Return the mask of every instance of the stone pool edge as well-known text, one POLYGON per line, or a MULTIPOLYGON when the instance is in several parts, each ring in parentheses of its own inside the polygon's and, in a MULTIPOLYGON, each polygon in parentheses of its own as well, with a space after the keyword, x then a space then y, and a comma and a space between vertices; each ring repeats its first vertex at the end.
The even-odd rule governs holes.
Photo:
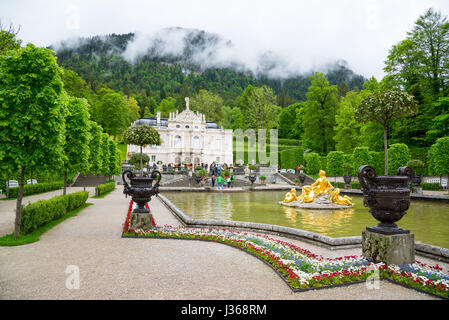
MULTIPOLYGON (((280 226, 259 223, 235 221, 200 219, 194 219, 189 216, 180 209, 162 194, 158 194, 158 197, 163 203, 185 227, 207 227, 230 228, 241 230, 247 230, 267 233, 290 238, 296 239, 326 248, 330 250, 350 249, 355 248, 361 248, 362 237, 358 236, 334 238, 320 234, 304 230, 280 226)), ((419 242, 415 242, 415 254, 436 260, 449 263, 449 249, 419 242)))

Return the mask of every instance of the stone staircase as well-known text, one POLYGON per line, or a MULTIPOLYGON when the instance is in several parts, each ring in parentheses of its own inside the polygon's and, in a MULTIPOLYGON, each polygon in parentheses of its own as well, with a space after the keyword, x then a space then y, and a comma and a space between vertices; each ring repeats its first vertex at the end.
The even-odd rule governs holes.
POLYGON ((88 187, 92 187, 97 186, 97 185, 106 183, 107 178, 105 176, 88 174, 87 175, 79 174, 79 175, 74 184, 71 185, 74 187, 84 187, 84 186, 88 187))
MULTIPOLYGON (((299 176, 298 174, 288 173, 279 173, 279 175, 285 178, 284 180, 289 182, 290 184, 294 184, 294 180, 298 178, 299 176)), ((314 179, 307 175, 306 174, 306 178, 304 184, 307 185, 313 184, 315 181, 314 179)))

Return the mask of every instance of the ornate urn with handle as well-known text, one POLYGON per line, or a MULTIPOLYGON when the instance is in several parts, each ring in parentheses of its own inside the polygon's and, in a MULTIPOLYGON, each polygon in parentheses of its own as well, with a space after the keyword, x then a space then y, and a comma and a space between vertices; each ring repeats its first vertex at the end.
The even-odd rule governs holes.
POLYGON ((380 222, 377 226, 365 228, 369 231, 387 235, 402 234, 407 234, 411 231, 399 227, 394 223, 401 219, 406 213, 410 204, 410 186, 413 175, 412 170, 408 167, 400 167, 397 171, 397 175, 393 176, 377 176, 374 168, 366 165, 358 168, 358 176, 362 189, 364 201, 364 206, 369 207, 371 215, 380 222))
POLYGON ((137 176, 131 171, 127 170, 122 173, 122 177, 124 184, 124 189, 123 194, 131 196, 133 201, 137 204, 137 208, 133 209, 133 213, 149 213, 148 209, 145 208, 145 204, 150 201, 152 196, 159 194, 159 185, 161 178, 161 173, 155 170, 151 172, 150 176, 137 176), (125 178, 125 176, 130 179, 131 185, 128 184, 125 178))

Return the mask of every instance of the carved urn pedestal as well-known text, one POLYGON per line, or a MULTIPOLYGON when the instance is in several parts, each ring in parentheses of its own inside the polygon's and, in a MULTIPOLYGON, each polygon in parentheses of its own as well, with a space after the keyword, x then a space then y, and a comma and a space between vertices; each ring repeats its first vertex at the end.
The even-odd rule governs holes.
POLYGON ((413 174, 411 169, 407 167, 402 167, 398 169, 396 176, 377 176, 373 167, 369 166, 361 166, 358 171, 358 176, 362 189, 364 201, 364 206, 369 207, 371 215, 380 222, 377 226, 368 227, 362 233, 362 253, 365 258, 376 263, 382 262, 386 264, 410 264, 415 262, 414 235, 408 230, 399 227, 394 223, 401 219, 406 213, 410 204, 410 185, 413 174))
POLYGON ((137 207, 133 210, 131 218, 130 228, 135 230, 138 229, 147 229, 152 227, 152 216, 149 210, 145 206, 146 203, 150 201, 152 196, 159 194, 159 184, 161 179, 161 175, 159 171, 155 171, 151 172, 150 176, 136 176, 132 171, 123 171, 122 176, 124 187, 124 195, 131 195, 133 202, 137 203, 137 207), (130 179, 131 185, 128 184, 125 178, 125 174, 130 179))

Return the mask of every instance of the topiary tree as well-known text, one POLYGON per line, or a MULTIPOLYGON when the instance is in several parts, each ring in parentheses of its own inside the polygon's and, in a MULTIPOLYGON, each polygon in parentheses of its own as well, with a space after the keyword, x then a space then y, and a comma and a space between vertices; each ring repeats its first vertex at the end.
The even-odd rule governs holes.
POLYGON ((306 172, 309 174, 313 174, 314 175, 318 174, 318 173, 321 168, 320 156, 316 153, 309 153, 305 155, 306 168, 306 172))
POLYGON ((438 175, 440 176, 448 174, 448 184, 449 182, 449 136, 447 137, 443 137, 438 139, 431 147, 428 152, 429 164, 429 173, 433 175, 438 175))
MULTIPOLYGON (((129 163, 133 165, 136 169, 141 170, 141 164, 140 166, 141 159, 141 155, 138 153, 133 153, 130 158, 129 161, 129 163)), ((150 157, 145 153, 143 153, 142 156, 142 164, 143 166, 149 162, 150 161, 150 157)))
POLYGON ((399 144, 392 144, 389 149, 388 151, 389 163, 388 174, 391 175, 395 175, 398 168, 407 165, 411 158, 409 149, 407 145, 402 143, 397 143, 399 144))
POLYGON ((145 124, 141 125, 133 125, 126 129, 123 135, 123 139, 124 143, 129 144, 136 145, 140 147, 140 151, 141 159, 140 164, 141 170, 141 174, 143 174, 143 169, 142 148, 151 145, 160 145, 162 142, 160 138, 160 134, 152 127, 148 125, 145 124))
POLYGON ((388 152, 387 129, 388 124, 391 119, 410 116, 416 114, 418 105, 413 96, 401 91, 395 90, 383 90, 375 91, 374 93, 362 100, 360 104, 355 107, 355 116, 359 121, 368 122, 376 122, 382 125, 384 133, 385 167, 384 165, 385 176, 388 174, 388 152))
POLYGON ((103 158, 101 144, 102 146, 102 127, 93 121, 89 121, 89 130, 90 134, 89 147, 90 152, 89 153, 89 168, 85 171, 93 174, 99 174, 101 170, 102 166, 103 158))
POLYGON ((61 79, 62 71, 57 64, 54 52, 48 49, 36 47, 29 43, 25 48, 8 51, 4 55, 0 55, 0 165, 4 172, 20 172, 19 183, 19 188, 16 205, 16 214, 14 236, 18 237, 20 233, 24 180, 26 172, 49 171, 53 168, 61 168, 64 157, 63 150, 67 98, 63 90, 63 83, 61 79))
POLYGON ((89 160, 89 141, 90 137, 89 128, 89 118, 88 103, 86 99, 70 97, 68 99, 68 113, 66 117, 66 126, 64 150, 65 156, 64 167, 64 182, 63 195, 66 195, 67 179, 67 174, 70 173, 84 172, 88 168, 89 160))
POLYGON ((336 177, 344 174, 344 166, 343 168, 344 160, 344 153, 341 151, 331 151, 327 156, 327 168, 326 172, 328 176, 334 176, 335 178, 335 183, 336 181, 336 177))
POLYGON ((407 164, 407 166, 411 168, 413 171, 415 175, 423 175, 424 164, 425 163, 420 160, 416 159, 411 159, 407 164))
POLYGON ((102 161, 102 165, 100 169, 100 173, 104 176, 108 176, 109 174, 110 162, 109 141, 109 135, 106 133, 102 133, 101 136, 101 143, 102 161))
POLYGON ((358 171, 359 167, 364 165, 368 165, 370 164, 372 159, 371 158, 369 153, 369 149, 366 147, 358 147, 354 149, 352 159, 353 168, 354 168, 356 172, 358 171))

